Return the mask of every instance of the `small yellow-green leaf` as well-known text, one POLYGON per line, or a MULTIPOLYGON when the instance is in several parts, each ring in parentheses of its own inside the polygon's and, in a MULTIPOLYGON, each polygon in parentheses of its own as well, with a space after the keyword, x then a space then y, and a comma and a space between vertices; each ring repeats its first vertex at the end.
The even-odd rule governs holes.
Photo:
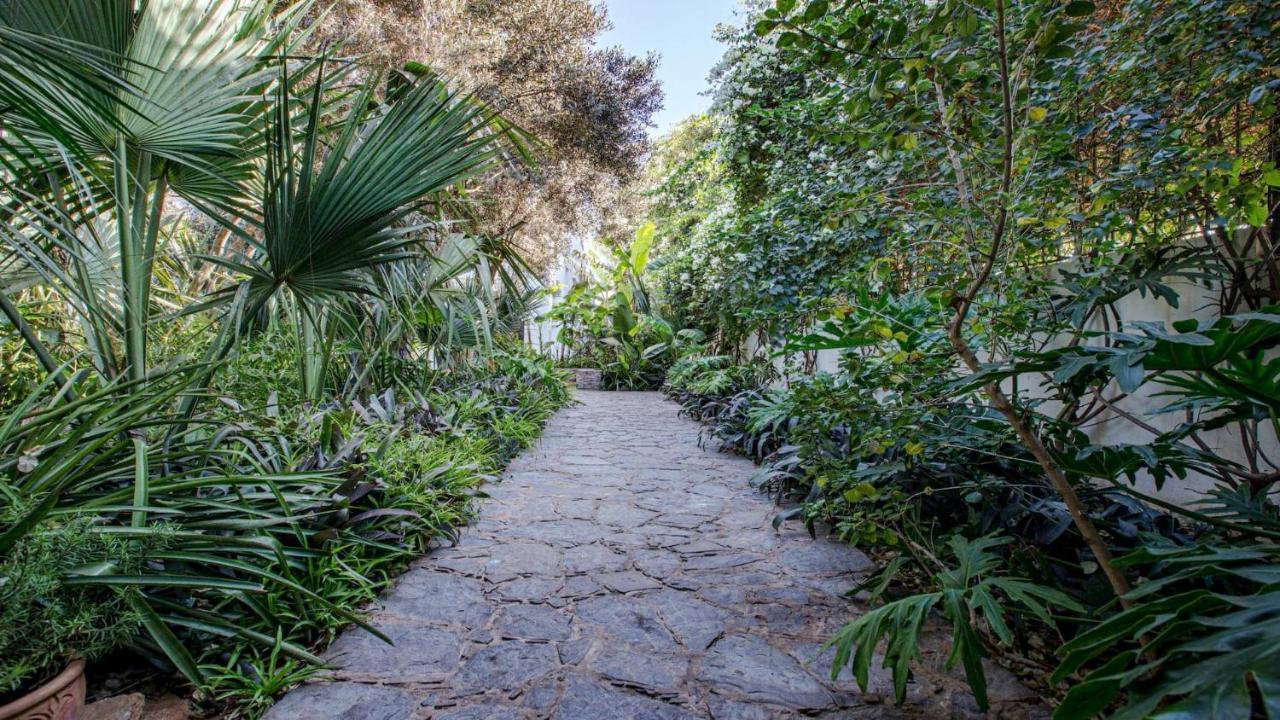
POLYGON ((1246 208, 1246 219, 1249 224, 1255 227, 1262 227, 1266 225, 1269 214, 1267 206, 1264 200, 1260 199, 1250 203, 1246 208))

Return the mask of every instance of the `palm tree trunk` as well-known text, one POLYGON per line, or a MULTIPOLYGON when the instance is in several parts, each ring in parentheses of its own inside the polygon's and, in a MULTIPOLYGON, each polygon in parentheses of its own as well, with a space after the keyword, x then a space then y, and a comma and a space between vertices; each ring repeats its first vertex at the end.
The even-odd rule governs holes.
POLYGON ((149 280, 144 274, 147 264, 144 257, 144 247, 138 235, 146 209, 144 190, 138 191, 141 202, 133 204, 135 185, 145 183, 150 171, 149 153, 139 153, 137 176, 131 179, 129 155, 124 136, 117 137, 116 155, 114 161, 116 216, 121 256, 121 303, 124 310, 125 355, 127 377, 132 381, 143 381, 146 374, 146 286, 149 280))

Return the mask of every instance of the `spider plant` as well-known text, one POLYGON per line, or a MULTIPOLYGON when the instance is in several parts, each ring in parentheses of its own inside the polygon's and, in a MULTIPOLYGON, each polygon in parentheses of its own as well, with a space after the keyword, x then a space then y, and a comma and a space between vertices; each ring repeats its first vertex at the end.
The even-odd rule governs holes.
MULTIPOLYGON (((8 509, 0 529, 0 554, 10 552, 39 527, 63 525, 72 518, 93 518, 92 532, 145 542, 145 563, 126 573, 111 555, 69 570, 62 583, 65 589, 88 586, 121 589, 156 647, 195 683, 203 674, 178 633, 228 636, 270 645, 273 639, 233 620, 233 606, 254 607, 254 595, 276 585, 325 607, 328 602, 292 579, 293 568, 318 552, 319 543, 311 539, 339 513, 347 479, 331 471, 266 473, 232 445, 141 443, 147 457, 139 462, 136 439, 164 432, 163 411, 188 387, 194 368, 155 374, 143 382, 120 378, 67 403, 67 388, 49 379, 0 418, 0 492, 8 509)), ((298 659, 316 660, 306 649, 288 643, 283 651, 298 659)), ((39 603, 41 598, 12 598, 14 602, 39 603)), ((355 621, 354 615, 339 608, 330 609, 355 621)))

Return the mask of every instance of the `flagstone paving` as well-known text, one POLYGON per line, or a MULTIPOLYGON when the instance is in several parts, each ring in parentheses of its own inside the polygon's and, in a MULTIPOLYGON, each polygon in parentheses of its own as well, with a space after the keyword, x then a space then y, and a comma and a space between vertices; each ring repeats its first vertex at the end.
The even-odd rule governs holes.
MULTIPOLYGON (((843 594, 873 567, 861 552, 784 525, 780 533, 770 525, 777 508, 747 483, 755 468, 748 460, 700 447, 698 425, 677 416, 677 407, 656 393, 579 392, 577 404, 554 417, 538 445, 513 461, 456 547, 441 548, 416 563, 372 609, 371 622, 395 642, 391 646, 361 629, 346 631, 325 655, 334 669, 326 678, 291 691, 267 715, 268 720, 495 720, 547 718, 558 720, 765 720, 801 716, 829 718, 982 718, 961 679, 939 667, 947 654, 945 631, 931 632, 924 642, 925 661, 915 674, 904 704, 895 706, 888 674, 873 667, 868 694, 859 693, 847 669, 835 682, 828 679, 832 652, 821 644, 864 608, 843 594)), ((1044 717, 1036 697, 999 667, 990 666, 992 717, 1044 717)))

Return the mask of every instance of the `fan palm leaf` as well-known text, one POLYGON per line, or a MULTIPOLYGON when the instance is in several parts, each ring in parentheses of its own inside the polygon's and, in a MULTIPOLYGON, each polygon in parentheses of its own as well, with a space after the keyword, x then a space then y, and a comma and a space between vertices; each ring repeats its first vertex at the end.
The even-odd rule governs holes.
MULTIPOLYGON (((298 118, 291 109, 288 81, 279 84, 272 114, 262 191, 260 235, 234 229, 256 252, 244 259, 207 258, 243 276, 250 296, 245 315, 232 321, 244 322, 284 289, 299 302, 304 355, 311 358, 303 383, 309 397, 318 394, 316 369, 325 365, 317 355, 329 352, 323 303, 354 294, 377 294, 375 268, 414 257, 413 247, 431 224, 406 221, 412 213, 496 160, 508 129, 495 123, 495 115, 474 98, 456 96, 438 79, 429 79, 400 90, 389 103, 375 100, 381 80, 376 76, 368 78, 339 122, 332 147, 323 143, 332 130, 320 124, 327 107, 324 101, 325 81, 315 81, 305 116, 298 118)), ((227 287, 220 292, 221 299, 230 298, 238 286, 227 287)))
MULTIPOLYGON (((200 166, 207 164, 206 155, 234 155, 254 119, 245 109, 260 101, 260 89, 272 79, 273 70, 260 60, 283 45, 289 20, 298 16, 297 8, 284 11, 283 19, 273 17, 275 2, 228 0, 150 0, 136 8, 134 0, 99 0, 95 2, 64 2, 60 0, 11 0, 0 7, 0 22, 8 31, 87 50, 123 82, 113 87, 83 73, 65 73, 53 78, 36 78, 27 84, 44 89, 29 99, 46 116, 55 118, 80 145, 108 156, 116 151, 118 137, 123 135, 129 148, 182 164, 200 166)), ((48 141, 37 133, 28 132, 33 144, 48 141)))
POLYGON ((258 256, 234 268, 245 273, 260 300, 284 287, 306 302, 353 292, 374 293, 371 268, 410 257, 409 249, 427 225, 399 222, 432 196, 459 183, 494 160, 500 135, 490 131, 491 114, 476 102, 453 95, 440 81, 424 82, 404 92, 393 104, 380 106, 367 114, 378 80, 369 79, 343 123, 343 133, 322 159, 319 115, 323 107, 316 92, 301 143, 294 143, 294 120, 283 99, 276 104, 262 205, 263 227, 258 256))
MULTIPOLYGON (((254 119, 261 114, 263 92, 278 76, 276 68, 261 59, 285 48, 305 5, 280 10, 274 1, 210 0, 107 0, 69 3, 58 0, 12 0, 0 7, 0 24, 10 35, 82 49, 121 82, 107 84, 89 73, 52 72, 45 78, 30 70, 26 85, 39 90, 9 108, 3 119, 21 141, 2 148, 6 167, 31 169, 26 178, 64 178, 75 192, 68 193, 55 181, 49 191, 60 204, 90 194, 103 200, 94 207, 113 216, 119 248, 120 294, 125 361, 99 364, 104 368, 125 367, 134 379, 144 377, 152 263, 166 195, 172 188, 196 201, 226 207, 244 195, 238 183, 253 155, 244 151, 261 132, 254 119), (79 164, 68 159, 68 145, 78 149, 79 164)), ((115 309, 83 296, 83 305, 104 317, 116 314, 115 309)), ((75 207, 66 207, 66 216, 76 218, 75 207)))

